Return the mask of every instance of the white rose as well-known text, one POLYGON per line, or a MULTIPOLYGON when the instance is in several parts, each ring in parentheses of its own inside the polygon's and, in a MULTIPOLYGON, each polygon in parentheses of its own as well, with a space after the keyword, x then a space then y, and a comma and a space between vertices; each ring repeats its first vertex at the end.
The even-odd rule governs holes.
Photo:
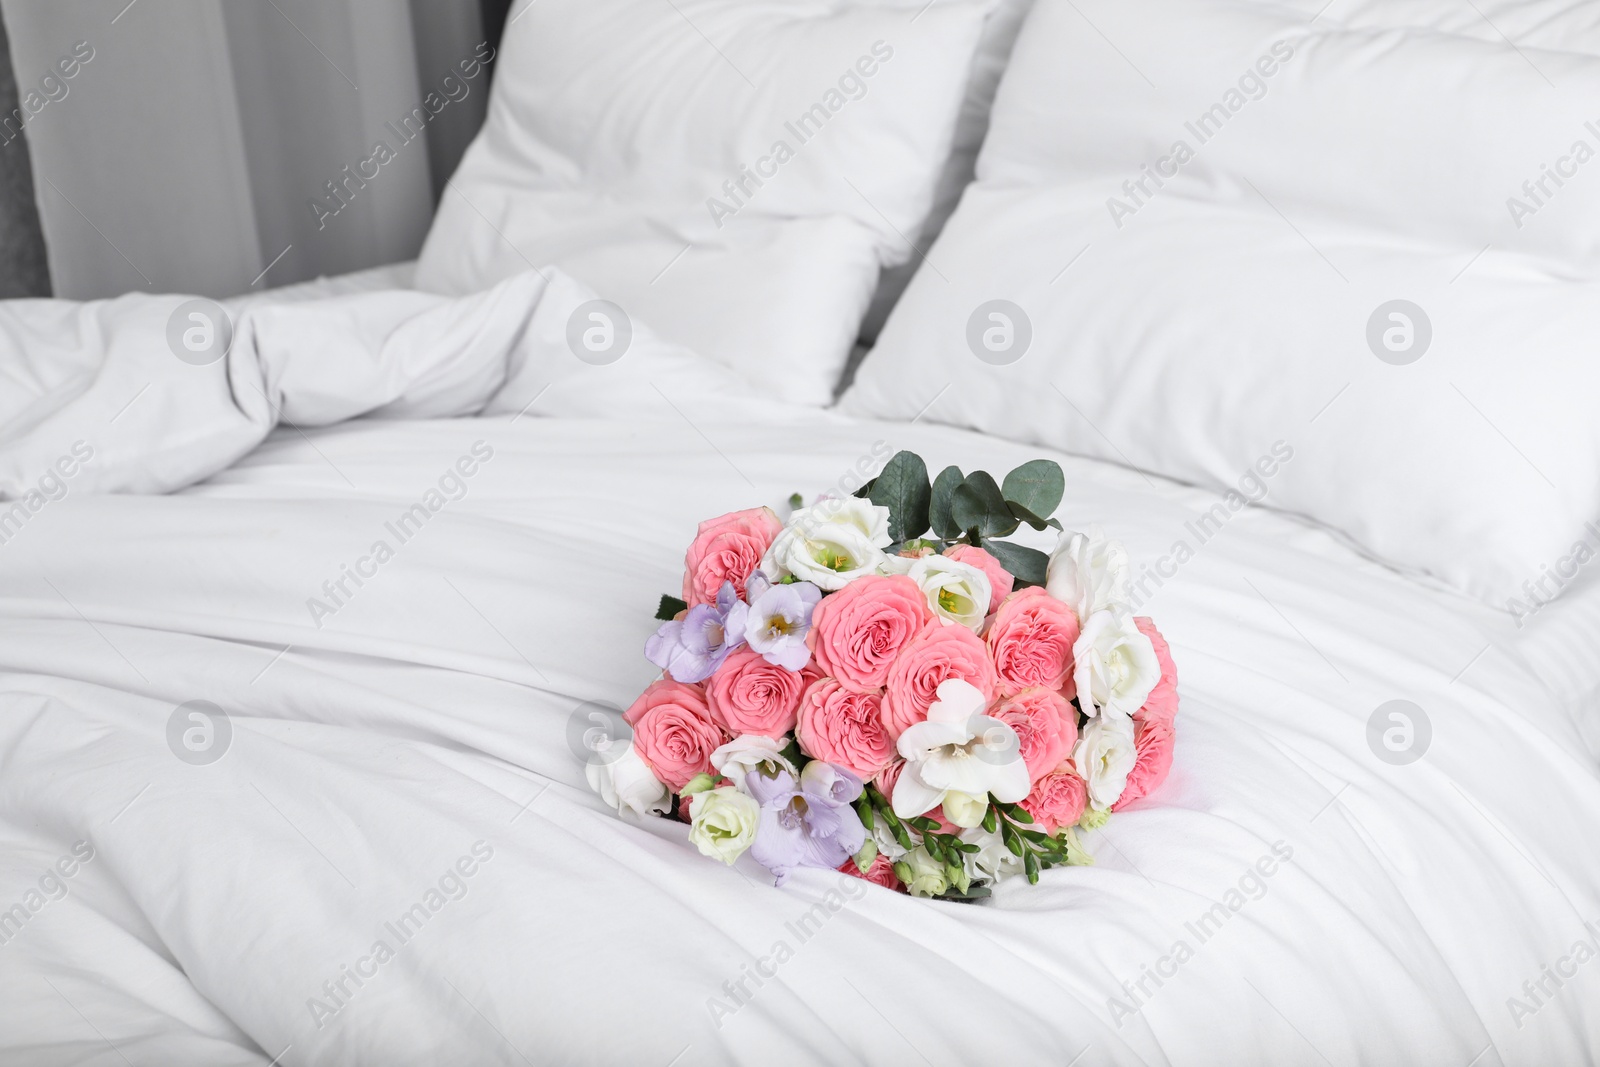
POLYGON ((978 568, 942 555, 929 555, 911 560, 905 573, 919 586, 935 614, 978 632, 983 627, 992 595, 992 589, 988 577, 978 568))
POLYGON ((760 806, 755 799, 732 787, 723 787, 693 795, 690 807, 691 829, 688 837, 703 855, 731 865, 746 851, 755 839, 760 815, 760 806))
POLYGON ((893 542, 889 532, 890 508, 871 503, 868 499, 848 496, 823 498, 810 508, 799 509, 792 513, 787 523, 788 528, 815 528, 828 525, 849 525, 855 527, 877 548, 886 548, 893 542))
POLYGON ((789 576, 811 582, 827 592, 839 590, 856 578, 876 573, 886 556, 858 526, 848 523, 818 524, 791 525, 779 534, 763 558, 761 566, 767 577, 773 581, 789 576))
POLYGON ((1112 717, 1128 719, 1142 707, 1160 678, 1161 669, 1151 641, 1137 627, 1132 617, 1107 610, 1094 613, 1088 618, 1073 648, 1074 676, 1080 706, 1086 715, 1094 718, 1100 710, 1112 717))
POLYGON ((950 886, 944 864, 932 857, 923 846, 919 845, 895 864, 895 872, 912 896, 932 897, 945 892, 950 886))
POLYGON ((1102 715, 1086 723, 1073 754, 1073 762, 1078 773, 1085 780, 1090 805, 1097 810, 1106 810, 1123 794, 1128 774, 1134 766, 1136 755, 1134 724, 1130 718, 1102 715))
POLYGON ((719 774, 729 779, 743 792, 746 774, 764 765, 772 769, 782 768, 792 774, 798 774, 793 764, 781 754, 784 743, 764 735, 744 734, 718 748, 711 754, 710 761, 719 774))
POLYGON ((1086 624, 1091 615, 1102 610, 1127 610, 1129 598, 1130 566, 1128 553, 1122 542, 1104 537, 1096 526, 1087 533, 1063 532, 1048 562, 1046 590, 1050 595, 1073 607, 1081 624, 1086 624))
POLYGON ((671 791, 655 777, 651 769, 635 751, 630 741, 620 756, 611 760, 608 752, 598 752, 586 762, 585 772, 589 786, 620 814, 630 810, 640 815, 666 813, 671 807, 671 791))

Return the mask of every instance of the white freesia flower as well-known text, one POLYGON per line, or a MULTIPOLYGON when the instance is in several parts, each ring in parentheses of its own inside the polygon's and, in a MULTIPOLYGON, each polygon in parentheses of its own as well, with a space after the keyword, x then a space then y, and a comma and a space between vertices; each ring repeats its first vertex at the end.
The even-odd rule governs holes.
POLYGON ((869 838, 876 845, 879 852, 884 855, 892 862, 898 861, 906 855, 907 851, 894 836, 888 825, 886 820, 880 817, 875 819, 869 838))
POLYGON ((1086 715, 1093 717, 1102 711, 1112 717, 1127 719, 1141 708, 1160 679, 1161 669, 1150 639, 1138 629, 1132 617, 1105 610, 1091 614, 1073 647, 1074 676, 1079 704, 1086 715))
POLYGON ((1008 849, 999 833, 990 833, 980 826, 963 830, 958 836, 963 842, 979 846, 980 851, 976 853, 963 853, 963 862, 972 881, 983 879, 996 883, 1007 877, 1024 873, 1024 861, 1008 849))
POLYGON ((942 807, 943 814, 950 822, 959 827, 968 828, 979 826, 988 808, 988 795, 979 796, 952 790, 946 792, 942 807))
POLYGON ((792 774, 798 773, 792 763, 782 755, 783 743, 765 735, 743 734, 713 751, 709 760, 719 774, 731 780, 741 791, 745 791, 745 777, 750 771, 760 768, 773 772, 780 768, 792 774))
POLYGON ((1083 626, 1095 612, 1105 610, 1126 612, 1129 600, 1130 565, 1128 553, 1122 542, 1104 537, 1099 527, 1091 527, 1089 532, 1063 532, 1048 562, 1046 590, 1049 594, 1073 607, 1083 626))
POLYGON ((703 855, 731 865, 747 850, 755 838, 760 816, 760 806, 756 800, 733 787, 722 787, 693 795, 690 808, 691 827, 689 839, 703 855))
POLYGON ((933 613, 977 632, 982 628, 993 595, 989 578, 978 568, 942 555, 928 555, 909 560, 910 565, 905 572, 921 589, 933 613))
POLYGON ((798 509, 792 513, 786 525, 790 528, 815 528, 823 526, 841 524, 855 527, 877 548, 887 548, 893 541, 888 529, 892 511, 887 507, 876 505, 864 498, 847 497, 825 497, 809 508, 798 509))
MULTIPOLYGON (((630 810, 641 816, 648 814, 664 814, 670 810, 672 801, 670 789, 655 777, 651 769, 637 753, 629 740, 626 749, 613 759, 610 751, 598 752, 586 762, 585 773, 589 786, 620 814, 630 810)), ((623 742, 611 741, 614 746, 623 742)))
POLYGON ((860 527, 849 522, 819 524, 805 523, 797 524, 792 521, 790 525, 778 535, 762 559, 762 571, 773 582, 789 576, 814 584, 824 591, 837 591, 856 578, 876 573, 886 557, 884 553, 860 527))
POLYGON ((1015 803, 1027 797, 1031 784, 1016 733, 1005 722, 983 715, 986 704, 983 694, 968 682, 950 678, 938 685, 936 701, 929 707, 927 720, 910 726, 901 734, 896 747, 907 762, 895 785, 892 806, 897 817, 908 820, 942 804, 952 791, 976 797, 991 795, 1000 802, 1015 803))
POLYGON ((1136 758, 1135 731, 1131 718, 1101 715, 1086 724, 1073 754, 1073 763, 1086 784, 1090 805, 1097 810, 1107 810, 1121 795, 1136 758))

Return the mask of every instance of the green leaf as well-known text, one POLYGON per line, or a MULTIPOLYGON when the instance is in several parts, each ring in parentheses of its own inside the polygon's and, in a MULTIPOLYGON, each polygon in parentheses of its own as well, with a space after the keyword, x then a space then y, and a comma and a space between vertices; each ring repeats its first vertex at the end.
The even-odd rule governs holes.
POLYGON ((892 457, 874 481, 868 497, 873 504, 890 508, 889 532, 894 541, 903 541, 917 537, 928 530, 931 489, 924 460, 914 453, 902 450, 892 457))
POLYGON ((965 528, 954 520, 951 509, 954 491, 965 480, 960 468, 952 465, 942 470, 932 484, 930 507, 930 522, 935 533, 942 539, 949 540, 959 536, 965 528))
POLYGON ((656 620, 669 621, 674 619, 678 613, 687 609, 688 605, 686 601, 670 595, 662 595, 655 616, 656 620))
POLYGON ((802 494, 798 492, 793 492, 788 499, 788 505, 791 511, 800 509, 803 505, 803 499, 802 494))
POLYGON ((985 513, 984 503, 975 490, 964 482, 954 488, 951 497, 950 516, 959 531, 970 531, 980 529, 985 513))
POLYGON ((1026 876, 1030 884, 1038 884, 1040 876, 1038 862, 1036 857, 1032 852, 1029 852, 1023 857, 1026 876))
POLYGON ((979 527, 985 537, 1005 536, 1017 528, 1019 521, 1011 512, 999 487, 987 472, 976 471, 966 477, 963 484, 976 498, 982 507, 982 515, 979 527))
POLYGON ((1026 523, 1035 530, 1042 530, 1048 527, 1052 527, 1059 531, 1063 529, 1060 522, 1053 518, 1042 518, 1015 501, 1008 500, 1007 505, 1012 514, 1021 521, 1026 523))
POLYGON ((870 480, 852 494, 855 498, 869 498, 877 479, 870 480))
POLYGON ((997 832, 997 817, 996 810, 992 802, 985 813, 982 823, 982 827, 986 832, 993 833, 997 832))
POLYGON ((1021 507, 1042 520, 1050 517, 1061 502, 1065 486, 1064 474, 1060 466, 1052 460, 1037 459, 1023 464, 1006 475, 1002 489, 1004 499, 1021 507))
POLYGON ((984 548, 999 561, 1002 566, 1016 578, 1019 586, 1044 585, 1046 581, 1049 557, 1041 551, 1008 542, 991 540, 985 543, 984 548))

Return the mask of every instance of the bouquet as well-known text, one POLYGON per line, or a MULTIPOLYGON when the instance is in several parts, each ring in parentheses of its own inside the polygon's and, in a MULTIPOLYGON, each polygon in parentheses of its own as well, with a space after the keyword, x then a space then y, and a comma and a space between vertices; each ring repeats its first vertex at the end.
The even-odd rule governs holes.
POLYGON ((665 595, 644 653, 664 673, 622 715, 630 735, 587 763, 590 785, 620 811, 665 815, 689 823, 689 838, 704 855, 731 864, 747 852, 782 883, 797 866, 837 869, 914 895, 966 901, 988 896, 995 882, 1020 873, 1033 883, 1052 865, 1090 863, 1077 835, 1158 786, 1170 768, 1178 691, 1169 648, 1150 620, 1130 613, 1128 552, 1096 531, 1068 532, 1052 516, 1064 493, 1064 474, 1054 461, 1033 460, 1003 478, 948 467, 931 481, 922 458, 903 450, 852 497, 825 497, 805 508, 796 494, 787 522, 764 506, 702 522, 687 554, 681 598, 665 595), (1060 534, 1052 554, 1002 540, 1023 525, 1060 534))

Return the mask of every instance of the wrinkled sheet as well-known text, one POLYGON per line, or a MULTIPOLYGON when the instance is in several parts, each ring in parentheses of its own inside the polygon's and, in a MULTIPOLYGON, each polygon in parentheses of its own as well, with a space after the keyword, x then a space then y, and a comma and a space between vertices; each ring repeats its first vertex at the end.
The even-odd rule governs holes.
MULTIPOLYGON (((1004 471, 1041 451, 945 427, 861 422, 762 403, 687 355, 644 347, 609 367, 560 364, 557 342, 525 348, 544 282, 470 305, 380 294, 357 315, 342 298, 257 324, 258 353, 280 352, 156 419, 110 424, 94 458, 0 547, 0 1062, 34 1064, 813 1064, 1544 1064, 1593 1062, 1600 1043, 1600 963, 1574 947, 1600 937, 1600 781, 1581 724, 1593 712, 1554 690, 1507 616, 1363 560, 1333 536, 1263 508, 1234 513, 1203 544, 1191 526, 1218 498, 1118 467, 1067 457, 1066 524, 1102 523, 1152 568, 1185 539, 1194 551, 1142 599, 1173 646, 1183 700, 1174 771, 1163 788, 1088 838, 1098 864, 1004 885, 985 907, 916 901, 823 871, 799 871, 781 891, 749 860, 730 870, 697 855, 680 824, 620 819, 587 790, 575 740, 592 701, 625 706, 655 673, 640 653, 659 594, 678 588, 682 551, 703 517, 850 485, 896 448, 914 448, 932 464, 1004 471), (169 495, 91 493, 139 470, 139 450, 199 426, 229 442, 205 480, 169 495), (1414 763, 1386 763, 1368 739, 1375 710, 1398 698, 1422 708, 1432 736, 1414 763), (373 307, 400 325, 437 313, 419 364, 380 358, 394 330, 349 328, 373 307), (325 405, 288 426, 228 382, 256 383, 285 411, 325 405), (435 343, 494 334, 506 347, 435 343), (192 719, 197 700, 224 712, 192 719)), ((0 476, 34 484, 33 462, 117 407, 110 396, 0 440, 0 476)), ((117 386, 104 349, 80 360, 117 386)))

